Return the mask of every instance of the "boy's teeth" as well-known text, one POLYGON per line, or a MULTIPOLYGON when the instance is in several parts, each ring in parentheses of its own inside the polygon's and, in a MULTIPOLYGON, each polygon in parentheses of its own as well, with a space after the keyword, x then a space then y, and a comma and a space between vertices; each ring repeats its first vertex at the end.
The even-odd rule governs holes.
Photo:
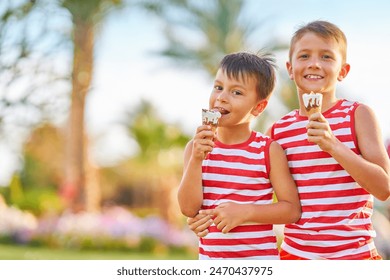
POLYGON ((314 75, 307 75, 307 78, 316 79, 320 79, 321 77, 322 76, 314 75))

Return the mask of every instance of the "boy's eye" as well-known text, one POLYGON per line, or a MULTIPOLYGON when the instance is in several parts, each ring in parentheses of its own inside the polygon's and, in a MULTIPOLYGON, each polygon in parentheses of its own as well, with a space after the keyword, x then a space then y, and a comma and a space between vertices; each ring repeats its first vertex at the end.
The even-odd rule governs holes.
POLYGON ((323 55, 323 58, 326 59, 330 59, 333 58, 329 55, 323 55))
POLYGON ((218 85, 216 85, 215 84, 214 89, 219 91, 222 90, 222 87, 218 85))
POLYGON ((308 55, 307 54, 303 54, 298 57, 300 58, 308 58, 308 55))
POLYGON ((236 90, 232 92, 234 96, 235 95, 242 95, 242 93, 240 91, 236 90))

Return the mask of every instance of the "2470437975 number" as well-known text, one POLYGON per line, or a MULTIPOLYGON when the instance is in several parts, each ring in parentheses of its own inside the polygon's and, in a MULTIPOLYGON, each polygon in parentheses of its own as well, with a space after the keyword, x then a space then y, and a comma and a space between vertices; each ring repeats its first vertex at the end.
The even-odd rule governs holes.
POLYGON ((260 267, 254 266, 255 267, 248 266, 238 267, 228 266, 225 266, 221 267, 210 267, 209 270, 209 275, 265 275, 269 276, 273 274, 273 270, 271 266, 260 267))

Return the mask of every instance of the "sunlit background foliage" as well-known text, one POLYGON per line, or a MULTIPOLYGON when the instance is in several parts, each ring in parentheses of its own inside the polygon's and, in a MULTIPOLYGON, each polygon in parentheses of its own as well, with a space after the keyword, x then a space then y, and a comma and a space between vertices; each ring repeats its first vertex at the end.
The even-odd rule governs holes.
MULTIPOLYGON (((190 138, 179 125, 165 121, 159 114, 158 108, 146 99, 136 105, 136 110, 129 110, 118 124, 128 132, 128 136, 137 146, 136 153, 110 166, 98 166, 91 158, 91 143, 98 140, 89 136, 85 121, 85 110, 94 75, 96 42, 108 16, 130 8, 142 10, 161 20, 161 30, 167 41, 166 47, 150 56, 162 56, 178 67, 195 67, 211 77, 215 74, 217 63, 227 53, 254 48, 253 32, 261 30, 267 19, 253 20, 241 16, 246 0, 217 0, 207 1, 173 0, 168 1, 136 0, 1 0, 0 7, 0 136, 3 145, 19 153, 21 163, 9 183, 0 188, 0 241, 4 243, 79 249, 116 249, 131 252, 181 252, 183 257, 196 257, 197 239, 187 228, 185 221, 177 206, 176 193, 182 170, 183 148, 190 138), (191 35, 192 41, 183 40, 183 33, 191 35)), ((282 76, 275 97, 283 108, 289 109, 298 107, 293 85, 287 78, 282 76)), ((267 35, 265 45, 254 46, 259 50, 265 47, 270 51, 278 51, 287 49, 287 43, 267 35)), ((267 110, 255 126, 262 131, 277 117, 267 110)))

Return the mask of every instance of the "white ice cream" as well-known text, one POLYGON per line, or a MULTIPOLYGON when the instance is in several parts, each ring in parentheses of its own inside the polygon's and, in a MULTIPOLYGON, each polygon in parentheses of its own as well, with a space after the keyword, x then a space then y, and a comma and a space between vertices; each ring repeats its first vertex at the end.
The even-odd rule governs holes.
POLYGON ((316 93, 312 92, 309 94, 304 93, 302 96, 304 104, 305 107, 308 108, 316 107, 320 107, 322 102, 322 94, 320 93, 316 93))
POLYGON ((208 124, 212 125, 217 126, 219 118, 221 117, 221 113, 219 111, 213 110, 202 109, 202 123, 204 124, 208 124))

